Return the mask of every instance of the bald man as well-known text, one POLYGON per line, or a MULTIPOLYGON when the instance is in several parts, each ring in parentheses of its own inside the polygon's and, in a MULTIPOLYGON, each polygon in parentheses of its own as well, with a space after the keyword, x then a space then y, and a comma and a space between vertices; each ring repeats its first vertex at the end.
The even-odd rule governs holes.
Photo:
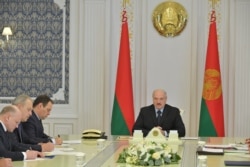
POLYGON ((165 90, 161 89, 156 89, 155 91, 154 89, 152 96, 153 100, 153 104, 150 105, 145 107, 142 107, 139 114, 137 119, 133 127, 133 131, 136 130, 142 130, 144 138, 148 134, 151 129, 155 127, 159 128, 164 136, 168 136, 170 130, 177 130, 179 135, 179 137, 181 137, 185 136, 185 128, 184 124, 180 115, 180 112, 178 108, 166 104, 167 100, 167 94, 165 90))
POLYGON ((34 151, 30 150, 24 151, 21 147, 17 147, 11 143, 11 139, 10 141, 6 132, 13 132, 14 129, 17 128, 19 123, 20 123, 22 116, 21 112, 16 106, 12 105, 8 105, 3 108, 0 114, 0 157, 3 157, 12 159, 12 161, 18 161, 28 159, 34 159, 38 157, 43 157, 43 154, 37 151, 34 151))

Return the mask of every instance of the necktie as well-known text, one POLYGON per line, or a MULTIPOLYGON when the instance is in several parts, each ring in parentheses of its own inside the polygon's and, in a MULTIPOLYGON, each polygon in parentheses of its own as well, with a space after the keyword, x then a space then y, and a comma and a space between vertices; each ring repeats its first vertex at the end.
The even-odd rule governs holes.
POLYGON ((161 111, 159 109, 157 112, 157 118, 158 126, 160 124, 161 116, 161 111))
POLYGON ((19 124, 18 129, 19 138, 21 143, 22 143, 22 127, 21 126, 23 125, 19 124))

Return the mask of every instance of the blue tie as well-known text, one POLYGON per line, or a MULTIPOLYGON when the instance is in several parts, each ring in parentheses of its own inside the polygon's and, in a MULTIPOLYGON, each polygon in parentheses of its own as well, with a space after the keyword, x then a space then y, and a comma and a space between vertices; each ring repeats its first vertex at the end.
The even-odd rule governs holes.
POLYGON ((157 120, 158 126, 160 124, 161 116, 161 111, 159 109, 157 112, 157 120))

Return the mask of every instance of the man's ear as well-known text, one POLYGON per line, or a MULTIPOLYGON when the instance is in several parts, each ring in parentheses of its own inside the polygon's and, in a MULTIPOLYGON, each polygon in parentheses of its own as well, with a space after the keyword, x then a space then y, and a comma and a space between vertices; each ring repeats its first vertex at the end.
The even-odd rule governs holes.
POLYGON ((9 121, 10 117, 10 113, 8 113, 5 118, 6 121, 9 121))
POLYGON ((24 106, 21 104, 17 104, 15 105, 19 108, 22 108, 24 106))
POLYGON ((44 106, 42 105, 44 104, 40 103, 38 104, 39 108, 42 108, 44 106))

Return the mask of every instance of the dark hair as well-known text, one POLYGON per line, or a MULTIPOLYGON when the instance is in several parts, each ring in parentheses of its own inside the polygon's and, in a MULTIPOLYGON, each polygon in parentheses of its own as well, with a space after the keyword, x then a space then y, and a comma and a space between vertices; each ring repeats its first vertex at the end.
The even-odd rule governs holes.
POLYGON ((40 95, 34 100, 33 105, 34 108, 36 106, 40 103, 42 103, 44 107, 50 102, 53 104, 54 104, 53 100, 52 99, 51 100, 49 96, 45 95, 40 95))

